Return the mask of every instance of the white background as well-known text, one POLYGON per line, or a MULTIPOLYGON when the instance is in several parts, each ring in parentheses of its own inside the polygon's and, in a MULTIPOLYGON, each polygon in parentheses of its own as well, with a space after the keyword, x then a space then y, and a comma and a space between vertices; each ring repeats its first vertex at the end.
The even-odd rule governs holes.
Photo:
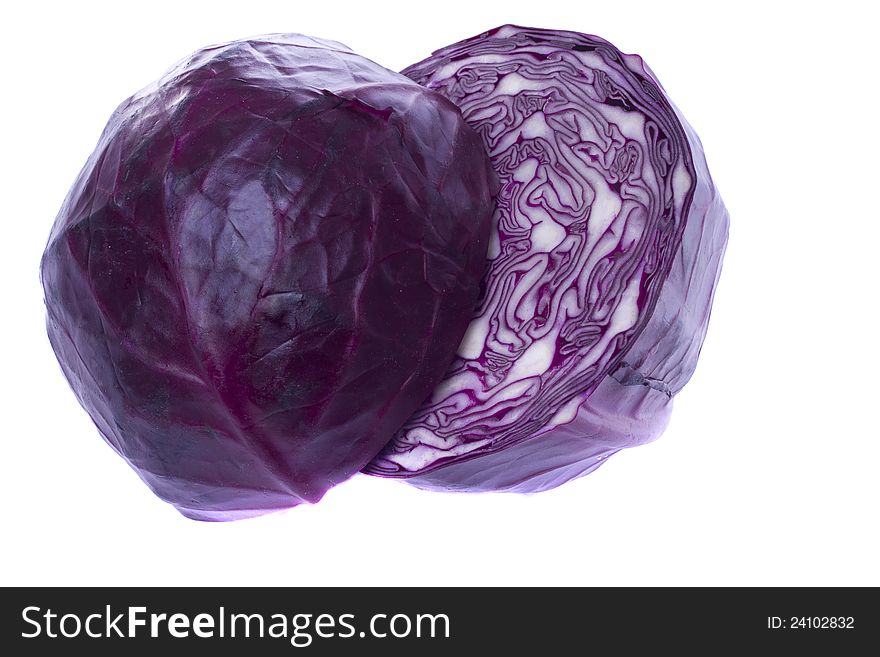
POLYGON ((248 2, 142 2, 105 5, 12 3, 5 6, 2 30, 2 235, 0 487, 0 584, 463 585, 659 585, 880 585, 878 510, 880 454, 877 311, 878 221, 877 57, 873 27, 862 2, 807 3, 555 2, 548 0, 488 2, 248 2), (37 263, 59 205, 116 104, 199 46, 267 32, 296 31, 340 41, 396 71, 439 47, 506 22, 595 33, 644 56, 704 142, 709 165, 732 216, 731 240, 701 365, 677 403, 670 428, 658 442, 615 456, 596 473, 551 492, 533 496, 427 494, 395 481, 359 477, 331 491, 319 505, 236 523, 208 524, 186 520, 153 495, 101 439, 67 387, 47 341, 37 263))

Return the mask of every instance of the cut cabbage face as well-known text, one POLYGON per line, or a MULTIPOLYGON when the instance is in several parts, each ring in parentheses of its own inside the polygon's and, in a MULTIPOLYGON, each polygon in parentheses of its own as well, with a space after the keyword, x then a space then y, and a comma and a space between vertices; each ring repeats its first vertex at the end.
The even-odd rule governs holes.
POLYGON ((668 421, 672 397, 691 376, 704 335, 727 236, 728 216, 709 175, 699 141, 639 56, 625 55, 601 38, 576 33, 515 27, 508 25, 437 51, 431 57, 403 71, 406 76, 452 100, 482 139, 499 179, 500 193, 493 217, 487 268, 478 307, 446 378, 365 471, 379 476, 404 477, 417 486, 447 490, 504 490, 531 492, 550 488, 591 471, 615 451, 657 438, 668 421))

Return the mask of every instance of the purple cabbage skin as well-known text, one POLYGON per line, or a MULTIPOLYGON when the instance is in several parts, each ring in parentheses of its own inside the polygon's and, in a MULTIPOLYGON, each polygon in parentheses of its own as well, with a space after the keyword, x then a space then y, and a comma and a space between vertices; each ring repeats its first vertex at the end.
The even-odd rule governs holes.
POLYGON ((275 35, 202 49, 119 106, 60 210, 41 264, 51 343, 72 388, 108 443, 128 462, 155 493, 192 519, 235 520, 320 499, 327 490, 362 469, 440 381, 471 318, 485 262, 494 178, 480 140, 448 100, 333 43, 296 35, 275 35))
POLYGON ((728 234, 728 215, 712 183, 699 140, 640 57, 623 54, 606 41, 587 34, 505 26, 443 49, 402 73, 458 104, 467 122, 482 136, 501 184, 489 252, 490 261, 478 310, 446 379, 365 471, 379 476, 402 477, 418 487, 441 490, 538 492, 591 472, 615 452, 656 439, 667 425, 673 397, 692 376, 705 333, 728 234))

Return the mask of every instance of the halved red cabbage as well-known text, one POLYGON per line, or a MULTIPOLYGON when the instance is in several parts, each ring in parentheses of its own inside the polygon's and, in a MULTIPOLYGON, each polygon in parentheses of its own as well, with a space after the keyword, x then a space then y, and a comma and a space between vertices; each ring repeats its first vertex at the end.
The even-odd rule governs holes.
POLYGON ((703 339, 727 238, 728 216, 709 175, 699 141, 640 57, 624 54, 601 38, 572 32, 524 28, 507 25, 438 51, 402 73, 458 104, 466 121, 481 135, 502 186, 493 221, 488 267, 477 312, 444 381, 365 471, 379 476, 404 477, 419 487, 448 490, 533 492, 548 489, 593 470, 616 451, 655 439, 666 426, 673 397, 691 377, 703 339))
POLYGON ((471 318, 486 257, 494 178, 481 142, 449 100, 334 43, 296 35, 274 35, 201 49, 117 109, 59 212, 42 263, 50 342, 74 391, 104 437, 156 493, 189 517, 205 520, 232 520, 319 499, 328 489, 362 469, 440 381, 471 318))

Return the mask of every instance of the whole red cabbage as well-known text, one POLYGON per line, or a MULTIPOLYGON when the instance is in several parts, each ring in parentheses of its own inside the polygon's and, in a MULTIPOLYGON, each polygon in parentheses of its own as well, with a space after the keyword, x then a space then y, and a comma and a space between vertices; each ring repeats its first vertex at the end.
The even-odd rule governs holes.
POLYGON ((704 336, 727 238, 728 216, 710 178, 699 140, 639 56, 626 55, 601 38, 572 32, 504 26, 448 47, 404 71, 405 75, 456 102, 468 123, 481 135, 501 184, 489 250, 489 266, 477 312, 446 378, 365 472, 407 479, 419 487, 469 491, 501 490, 527 492, 545 490, 592 471, 614 452, 655 439, 666 426, 673 397, 691 377, 704 336))
POLYGON ((51 343, 74 391, 106 440, 157 494, 189 517, 206 520, 235 519, 320 499, 327 489, 362 469, 440 381, 472 316, 486 256, 493 176, 480 140, 448 100, 333 43, 295 35, 275 35, 211 47, 197 52, 118 107, 58 214, 41 266, 51 343))

